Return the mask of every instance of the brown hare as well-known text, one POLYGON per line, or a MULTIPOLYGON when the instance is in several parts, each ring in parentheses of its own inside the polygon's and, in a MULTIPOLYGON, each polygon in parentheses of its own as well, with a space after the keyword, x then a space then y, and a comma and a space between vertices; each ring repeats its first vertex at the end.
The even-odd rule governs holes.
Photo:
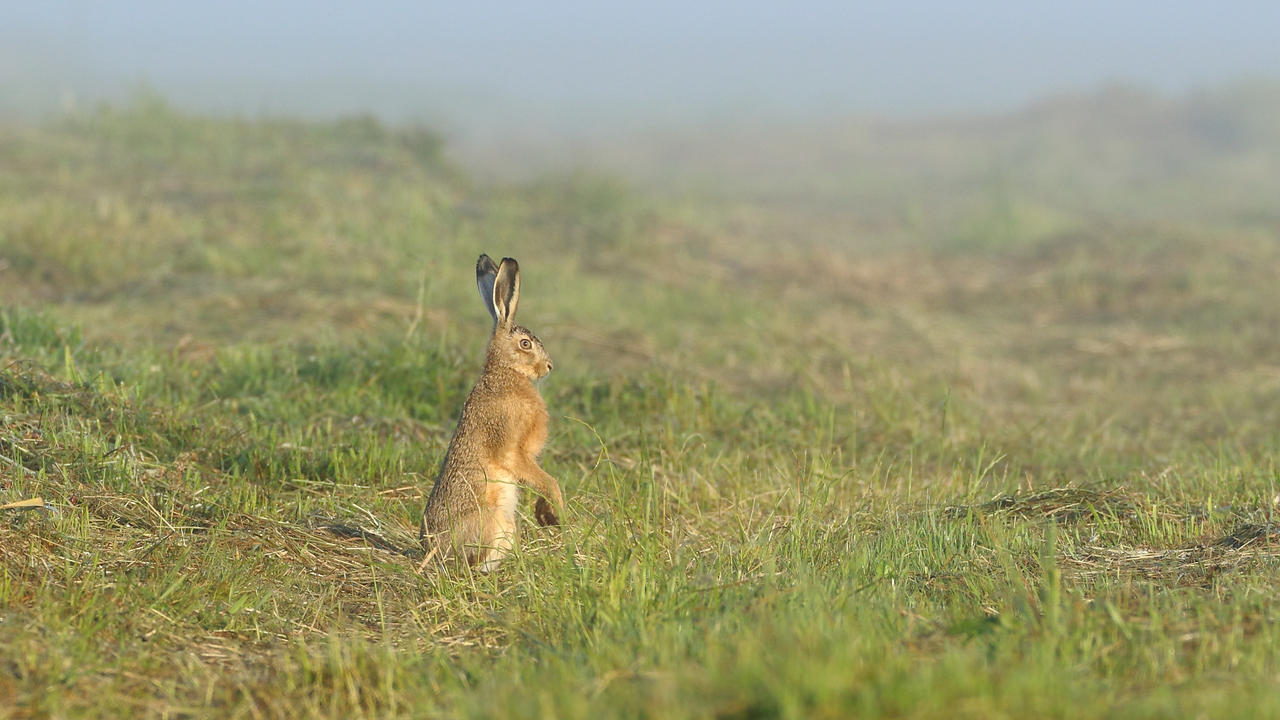
POLYGON ((536 491, 535 516, 540 525, 557 525, 564 508, 558 482, 536 463, 547 437, 549 413, 533 381, 548 375, 553 365, 541 342, 531 331, 514 323, 520 288, 519 266, 513 258, 504 258, 499 266, 483 253, 476 264, 477 286, 494 323, 482 375, 469 394, 425 509, 419 535, 428 559, 461 557, 481 571, 491 572, 514 546, 520 484, 528 485, 536 491))

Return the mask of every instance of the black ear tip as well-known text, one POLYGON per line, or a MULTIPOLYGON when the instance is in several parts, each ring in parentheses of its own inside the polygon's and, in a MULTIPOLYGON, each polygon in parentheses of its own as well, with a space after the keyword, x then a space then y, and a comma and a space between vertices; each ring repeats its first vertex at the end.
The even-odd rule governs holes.
POLYGON ((479 257, 476 264, 476 271, 478 276, 497 271, 497 266, 488 255, 482 253, 479 257))
POLYGON ((501 264, 503 266, 510 265, 512 271, 518 271, 519 267, 517 261, 513 258, 508 257, 504 257, 501 264))

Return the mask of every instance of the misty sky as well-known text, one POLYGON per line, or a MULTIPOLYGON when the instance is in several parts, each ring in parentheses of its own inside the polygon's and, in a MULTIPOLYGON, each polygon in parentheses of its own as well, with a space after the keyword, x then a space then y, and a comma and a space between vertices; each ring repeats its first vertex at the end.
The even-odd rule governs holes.
POLYGON ((808 117, 837 113, 888 115, 999 110, 1057 91, 1090 89, 1109 82, 1127 82, 1170 93, 1245 78, 1280 78, 1280 2, 1031 2, 1027 1, 854 3, 724 1, 619 3, 574 2, 324 3, 297 0, 205 3, 79 0, 18 3, 0 0, 0 109, 9 114, 46 114, 72 98, 81 103, 120 97, 145 83, 183 106, 245 113, 336 114, 370 111, 392 119, 426 120, 452 128, 588 127, 595 123, 665 123, 737 116, 808 117))

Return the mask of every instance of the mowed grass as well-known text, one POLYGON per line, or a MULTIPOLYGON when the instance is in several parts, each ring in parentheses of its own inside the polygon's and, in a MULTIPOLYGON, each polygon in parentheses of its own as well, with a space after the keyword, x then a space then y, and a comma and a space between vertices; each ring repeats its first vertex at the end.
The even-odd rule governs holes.
POLYGON ((0 715, 15 717, 1067 717, 1274 716, 1280 712, 1280 531, 1274 518, 1280 495, 1280 240, 1266 210, 1176 225, 1056 207, 1069 221, 1045 233, 1037 198, 995 218, 978 212, 955 235, 936 237, 929 221, 895 245, 855 222, 834 233, 809 211, 669 198, 584 174, 498 188, 470 183, 432 135, 359 119, 329 123, 187 117, 152 99, 129 107, 0 133, 0 504, 40 496, 45 509, 0 511, 0 715), (541 386, 553 419, 543 466, 562 482, 569 507, 563 527, 544 530, 525 518, 518 551, 493 575, 418 573, 415 526, 463 400, 478 373, 489 322, 472 285, 476 254, 517 256, 523 266, 521 320, 543 338, 558 368, 541 386))

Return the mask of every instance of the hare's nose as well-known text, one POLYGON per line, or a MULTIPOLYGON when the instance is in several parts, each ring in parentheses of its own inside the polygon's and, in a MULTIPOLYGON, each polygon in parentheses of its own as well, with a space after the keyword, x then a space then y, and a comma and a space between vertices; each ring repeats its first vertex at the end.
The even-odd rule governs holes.
POLYGON ((551 360, 547 360, 546 365, 548 373, 549 372, 554 368, 553 364, 551 360))

